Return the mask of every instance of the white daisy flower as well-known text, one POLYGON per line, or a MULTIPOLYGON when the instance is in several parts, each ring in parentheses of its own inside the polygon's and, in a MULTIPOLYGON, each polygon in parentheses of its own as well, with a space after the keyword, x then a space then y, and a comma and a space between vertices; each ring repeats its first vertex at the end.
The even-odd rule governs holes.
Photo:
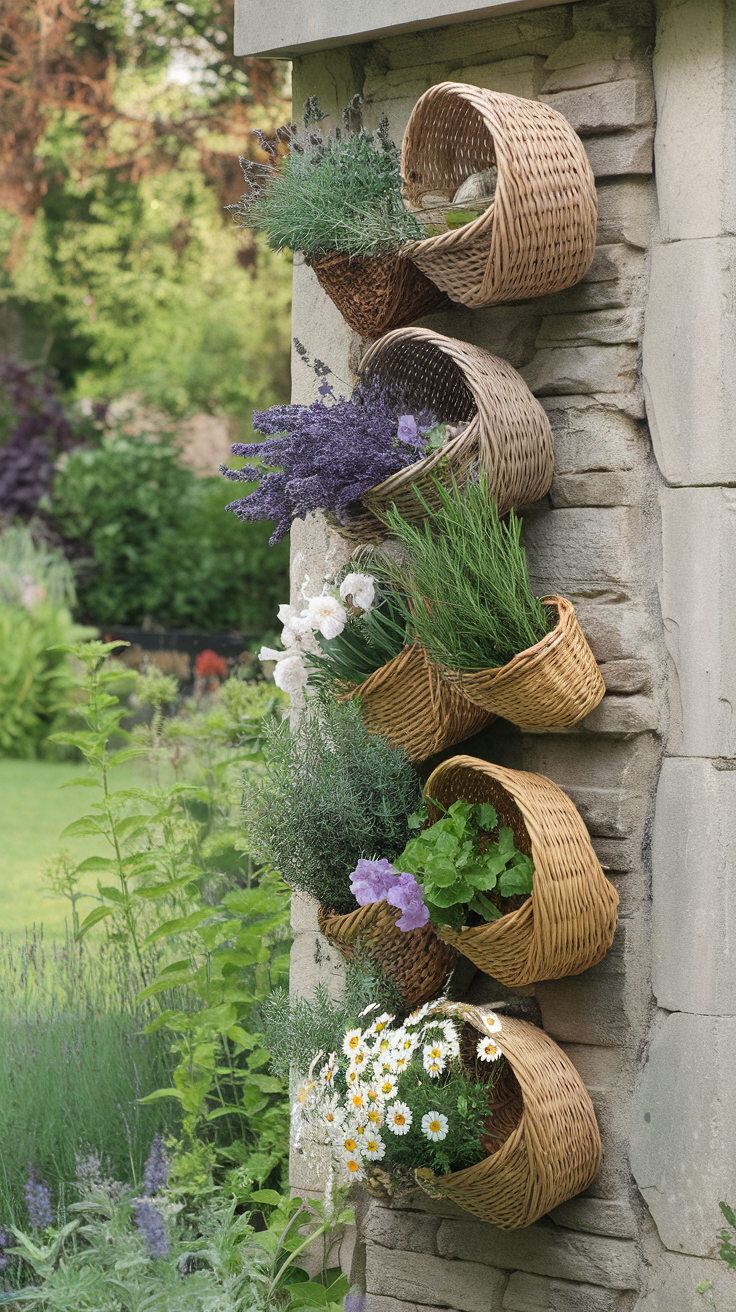
POLYGON ((484 1023, 488 1032, 493 1033, 501 1032, 502 1028, 502 1023, 499 1017, 494 1013, 489 1013, 484 1019, 484 1023))
POLYGON ((378 1086, 375 1082, 368 1085, 364 1088, 366 1106, 374 1106, 378 1104, 380 1100, 380 1095, 378 1086))
POLYGON ((443 1140, 446 1138, 448 1130, 448 1120, 446 1116, 440 1113, 432 1111, 424 1115, 422 1119, 422 1132, 428 1139, 435 1142, 443 1140))
POLYGON ((491 1038, 482 1037, 479 1041, 477 1047, 477 1055, 480 1060, 486 1062, 493 1062, 502 1056, 501 1050, 497 1043, 491 1038))
POLYGON ((423 1049, 423 1062, 424 1068, 433 1078, 440 1074, 445 1069, 447 1052, 445 1043, 435 1041, 434 1043, 426 1044, 423 1049))
POLYGON ((321 595, 310 600, 307 607, 306 616, 311 627, 317 630, 328 640, 337 637, 343 630, 348 617, 346 609, 336 598, 330 595, 321 595))
POLYGON ((373 1161, 377 1161, 382 1160, 385 1155, 385 1145, 379 1134, 371 1134, 365 1139, 363 1150, 363 1154, 366 1160, 373 1161))
POLYGON ((337 1131, 342 1124, 345 1118, 345 1112, 337 1097, 324 1104, 321 1110, 321 1119, 327 1126, 329 1130, 337 1131))
POLYGON ((365 1068, 369 1057, 368 1049, 364 1046, 357 1046, 352 1052, 350 1058, 352 1068, 360 1070, 365 1068))
POLYGON ((391 1069, 392 1073, 399 1075, 403 1073, 407 1068, 411 1060, 411 1056, 402 1052, 392 1053, 391 1064, 391 1069))
POLYGON ((351 1115, 355 1115, 363 1112, 366 1110, 368 1103, 364 1087, 360 1086, 355 1086, 348 1090, 346 1098, 347 1107, 351 1115))
POLYGON ((361 1181, 364 1177, 364 1171, 359 1157, 349 1154, 345 1160, 344 1165, 347 1176, 350 1181, 361 1181))
POLYGON ((339 1145, 346 1153, 354 1155, 359 1155, 359 1144, 358 1139, 355 1134, 354 1126, 346 1130, 339 1141, 339 1145))
POLYGON ((394 1135, 401 1136, 407 1134, 412 1124, 413 1118, 410 1108, 404 1103, 397 1101, 389 1106, 386 1110, 386 1126, 394 1135))
POLYGON ((380 1103, 369 1107, 367 1114, 367 1122, 369 1126, 376 1130, 382 1126, 384 1119, 380 1103))
POLYGON ((365 1036, 366 1040, 370 1037, 377 1038, 396 1017, 388 1013, 384 1013, 377 1018, 370 1027, 365 1036))
POLYGON ((379 1084, 383 1081, 384 1077, 392 1074, 392 1057, 387 1053, 383 1058, 373 1063, 373 1081, 379 1084))
POLYGON ((356 1049, 362 1046, 363 1036, 361 1030, 356 1029, 350 1031, 345 1034, 343 1042, 343 1052, 345 1056, 352 1059, 353 1054, 356 1049))
POLYGON ((387 1073, 381 1077, 377 1083, 379 1095, 384 1102, 394 1097, 397 1090, 397 1081, 393 1074, 387 1073))

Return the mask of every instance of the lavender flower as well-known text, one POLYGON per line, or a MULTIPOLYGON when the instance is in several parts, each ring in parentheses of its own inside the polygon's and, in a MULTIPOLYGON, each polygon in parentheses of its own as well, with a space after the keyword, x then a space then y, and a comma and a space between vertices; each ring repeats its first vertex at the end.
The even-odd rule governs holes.
POLYGON ((163 1218, 153 1203, 147 1199, 140 1199, 135 1202, 135 1223, 143 1236, 150 1256, 154 1258, 164 1258, 169 1255, 169 1243, 163 1218))
POLYGON ((8 1232, 0 1228, 0 1271, 6 1269, 10 1262, 10 1258, 6 1256, 4 1250, 11 1246, 12 1239, 8 1232))
POLYGON ((429 912, 423 900, 421 889, 413 875, 408 873, 398 873, 387 859, 373 860, 361 859, 351 877, 350 889, 359 905, 365 905, 371 902, 385 900, 402 911, 402 915, 397 921, 397 927, 405 932, 422 927, 429 922, 429 912))
POLYGON ((33 1166, 29 1162, 28 1179, 25 1190, 25 1198, 32 1227, 37 1230, 43 1230, 51 1226, 53 1222, 53 1214, 50 1188, 47 1182, 42 1180, 36 1180, 33 1166))
POLYGON ((92 1149, 85 1155, 80 1153, 76 1153, 76 1184, 80 1190, 88 1192, 102 1187, 104 1182, 102 1168, 101 1156, 96 1150, 92 1149))
POLYGON ((154 1137, 144 1171, 144 1192, 147 1196, 151 1196, 167 1185, 169 1174, 169 1162, 161 1134, 157 1133, 154 1137))
MULTIPOLYGON (((320 399, 309 405, 276 405, 266 412, 253 412, 254 430, 272 439, 261 443, 233 445, 232 452, 252 462, 239 471, 222 466, 219 471, 232 480, 259 484, 247 497, 230 503, 227 508, 243 521, 276 520, 271 545, 283 539, 295 517, 305 517, 310 511, 322 509, 343 522, 352 504, 392 474, 422 458, 421 445, 397 438, 399 402, 374 383, 357 389, 351 398, 320 399)), ((326 398, 335 398, 330 385, 324 382, 320 390, 326 398)), ((405 424, 412 416, 403 415, 401 421, 405 424)))

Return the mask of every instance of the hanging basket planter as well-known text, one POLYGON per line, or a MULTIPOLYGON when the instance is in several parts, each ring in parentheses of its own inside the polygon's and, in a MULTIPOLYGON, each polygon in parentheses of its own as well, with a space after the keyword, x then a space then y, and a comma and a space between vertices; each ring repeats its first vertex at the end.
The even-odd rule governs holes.
POLYGON ((374 339, 393 329, 400 328, 447 304, 447 296, 404 255, 379 256, 370 258, 350 257, 339 252, 313 257, 311 264, 320 285, 336 306, 351 329, 365 338, 374 339))
POLYGON ((382 735, 394 746, 402 748, 413 762, 419 762, 477 733, 496 717, 470 701, 444 681, 419 643, 407 647, 392 660, 377 670, 346 696, 359 697, 364 720, 369 730, 382 735))
POLYGON ((603 677, 577 620, 572 604, 562 596, 544 598, 544 606, 555 609, 558 615, 556 626, 535 645, 518 654, 506 666, 470 673, 443 669, 443 677, 454 687, 479 706, 526 730, 546 730, 572 726, 591 712, 601 701, 606 691, 603 677))
POLYGON ((498 502, 501 516, 514 507, 540 499, 550 488, 553 470, 553 448, 550 426, 545 412, 517 371, 505 361, 476 346, 421 328, 406 328, 392 332, 369 348, 360 365, 359 378, 365 384, 377 382, 411 413, 429 411, 445 423, 467 426, 432 454, 394 474, 362 496, 342 522, 329 521, 346 539, 358 543, 386 538, 385 512, 393 503, 405 518, 419 521, 425 513, 415 488, 433 509, 437 500, 433 477, 450 486, 453 475, 461 486, 471 470, 478 467, 487 473, 491 492, 498 502))
POLYGON ((417 1182, 434 1197, 448 1198, 478 1218, 506 1231, 526 1227, 589 1186, 598 1172, 601 1159, 601 1138, 590 1097, 577 1070, 560 1047, 539 1028, 520 1020, 502 1017, 501 1032, 491 1031, 485 1020, 491 1009, 452 1003, 440 1009, 459 1014, 478 1036, 490 1035, 500 1048, 508 1066, 490 1092, 488 1129, 481 1139, 489 1155, 474 1166, 438 1178, 423 1170, 416 1173, 417 1182))
POLYGON ((497 920, 460 930, 438 929, 439 936, 483 971, 508 987, 521 987, 536 982, 579 974, 603 959, 611 945, 616 925, 618 893, 604 875, 585 826, 575 806, 556 784, 544 776, 505 768, 468 756, 457 756, 438 765, 425 786, 431 822, 441 818, 442 810, 460 799, 475 803, 490 802, 499 816, 499 824, 511 827, 516 848, 534 859, 533 891, 520 907, 497 920))
POLYGON ((403 250, 427 276, 453 300, 474 308, 545 295, 572 286, 582 278, 591 264, 595 246, 597 202, 593 173, 579 137, 562 114, 539 102, 451 81, 432 86, 416 103, 405 133, 402 154, 405 199, 411 208, 421 212, 424 196, 447 197, 448 207, 461 183, 496 166, 497 176, 494 199, 480 215, 462 226, 409 244, 403 250))
POLYGON ((384 901, 366 904, 343 916, 321 907, 318 913, 319 928, 326 938, 335 945, 347 960, 351 960, 358 942, 367 950, 371 958, 398 987, 408 1009, 420 1005, 441 993, 448 976, 456 964, 457 952, 454 947, 441 941, 430 924, 418 929, 404 931, 397 928, 396 921, 401 915, 401 911, 384 901))

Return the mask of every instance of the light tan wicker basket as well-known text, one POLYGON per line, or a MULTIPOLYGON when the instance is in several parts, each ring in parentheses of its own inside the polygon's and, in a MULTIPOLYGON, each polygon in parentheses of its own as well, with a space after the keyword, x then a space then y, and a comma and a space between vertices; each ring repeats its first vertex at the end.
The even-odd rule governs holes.
POLYGON ((445 82, 428 89, 415 105, 404 136, 402 159, 406 203, 420 210, 424 195, 446 195, 449 201, 466 177, 497 166, 497 184, 493 203, 476 219, 459 228, 409 244, 403 251, 453 300, 474 307, 544 295, 574 285, 584 276, 594 256, 597 204, 594 177, 580 138, 563 116, 545 104, 461 83, 445 82))
POLYGON ((328 294, 352 330, 364 337, 374 339, 391 330, 406 325, 448 304, 446 296, 412 261, 402 255, 351 258, 338 252, 315 257, 312 261, 312 267, 323 290, 328 294))
POLYGON ((467 424, 464 430, 431 455, 397 472, 364 495, 341 523, 330 520, 343 536, 357 543, 386 538, 385 511, 393 503, 407 519, 421 519, 425 513, 414 489, 418 488, 432 509, 437 502, 433 476, 449 486, 453 475, 461 486, 473 467, 485 470, 501 516, 509 509, 541 498, 550 487, 553 470, 553 449, 551 431, 545 411, 516 370, 505 361, 476 346, 421 328, 405 328, 388 334, 368 349, 358 371, 362 383, 380 382, 395 400, 414 414, 425 410, 452 424, 467 424))
POLYGON ((470 673, 443 669, 443 677, 470 700, 523 729, 538 730, 570 727, 586 716, 599 704, 605 693, 603 677, 577 620, 573 605, 563 597, 553 596, 544 599, 544 605, 556 608, 558 619, 554 628, 535 645, 518 654, 506 666, 470 673))
POLYGON ((392 745, 402 748, 412 761, 420 762, 478 732, 496 717, 468 700, 442 679, 437 667, 430 662, 424 649, 418 643, 407 647, 392 660, 370 675, 366 681, 344 696, 359 697, 364 721, 371 732, 383 735, 392 745))
POLYGON ((506 986, 517 987, 578 974, 599 962, 610 948, 616 925, 618 894, 601 869, 586 828, 575 806, 556 784, 542 775, 508 769, 470 756, 457 756, 439 764, 424 787, 432 823, 443 814, 433 802, 446 809, 457 800, 492 803, 502 824, 512 827, 516 847, 534 860, 533 892, 520 908, 486 924, 460 930, 440 929, 437 934, 481 969, 506 986))
POLYGON ((452 946, 441 941, 430 924, 420 929, 404 931, 397 928, 396 921, 402 913, 384 901, 367 904, 344 916, 321 907, 318 913, 319 929, 340 951, 347 960, 351 959, 358 941, 365 947, 370 957, 399 988, 407 1007, 416 1007, 439 995, 457 960, 457 952, 452 946))
MULTIPOLYGON (((427 1178, 427 1172, 417 1172, 417 1181, 432 1195, 448 1198, 483 1221, 506 1230, 524 1228, 589 1186, 598 1172, 601 1159, 600 1134, 591 1100, 578 1072, 564 1052, 542 1030, 523 1021, 501 1016, 502 1030, 492 1034, 508 1064, 507 1070, 493 1089, 489 1101, 491 1116, 483 1141, 490 1155, 478 1164, 445 1176, 427 1178)), ((480 1036, 491 1032, 486 1022, 490 1009, 449 1003, 438 1009, 459 1014, 480 1036)))

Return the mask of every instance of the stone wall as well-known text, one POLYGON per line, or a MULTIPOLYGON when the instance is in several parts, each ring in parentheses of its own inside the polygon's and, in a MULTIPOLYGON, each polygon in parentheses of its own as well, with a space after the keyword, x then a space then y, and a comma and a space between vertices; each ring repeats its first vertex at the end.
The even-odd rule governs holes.
MULTIPOLYGON (((716 1289, 732 1288, 715 1258, 719 1198, 735 1190, 733 1113, 724 1101, 702 1127, 702 1097, 728 1090, 733 1061, 734 962, 727 905, 728 868, 723 854, 734 847, 733 607, 728 600, 733 572, 736 447, 723 441, 734 406, 734 206, 729 181, 714 182, 725 152, 736 148, 721 122, 733 99, 727 73, 730 0, 665 0, 659 17, 648 0, 580 0, 574 3, 304 55, 294 63, 295 106, 312 93, 334 114, 357 89, 364 95, 369 126, 385 112, 398 141, 416 99, 433 83, 450 78, 545 101, 563 113, 581 135, 596 176, 599 200, 598 246, 591 269, 579 286, 554 296, 477 311, 457 307, 422 322, 503 356, 518 368, 549 413, 555 441, 555 476, 549 497, 525 510, 525 535, 534 589, 571 598, 607 681, 604 702, 569 732, 529 734, 498 724, 460 750, 549 776, 570 795, 586 821, 601 863, 621 895, 619 926, 612 950, 600 965, 578 977, 524 989, 524 1006, 565 1049, 590 1089, 603 1134, 603 1167, 591 1189, 527 1230, 506 1234, 419 1194, 402 1210, 363 1200, 351 1259, 354 1276, 366 1279, 369 1312, 406 1312, 441 1307, 467 1312, 690 1312, 702 1305, 693 1287, 708 1276, 716 1289), (656 88, 660 123, 657 139, 658 199, 653 176, 656 88)), ((349 386, 364 345, 350 332, 305 266, 295 268, 294 333, 349 386)), ((292 530, 292 590, 311 595, 346 557, 346 548, 317 515, 292 530)), ((295 898, 292 989, 309 993, 318 977, 339 988, 340 964, 317 930, 313 906, 295 898)), ((513 991, 469 970, 466 995, 476 1002, 510 998, 513 991)), ((294 400, 312 399, 315 379, 294 356, 294 400)), ((321 1186, 295 1154, 292 1181, 298 1188, 321 1186)))

